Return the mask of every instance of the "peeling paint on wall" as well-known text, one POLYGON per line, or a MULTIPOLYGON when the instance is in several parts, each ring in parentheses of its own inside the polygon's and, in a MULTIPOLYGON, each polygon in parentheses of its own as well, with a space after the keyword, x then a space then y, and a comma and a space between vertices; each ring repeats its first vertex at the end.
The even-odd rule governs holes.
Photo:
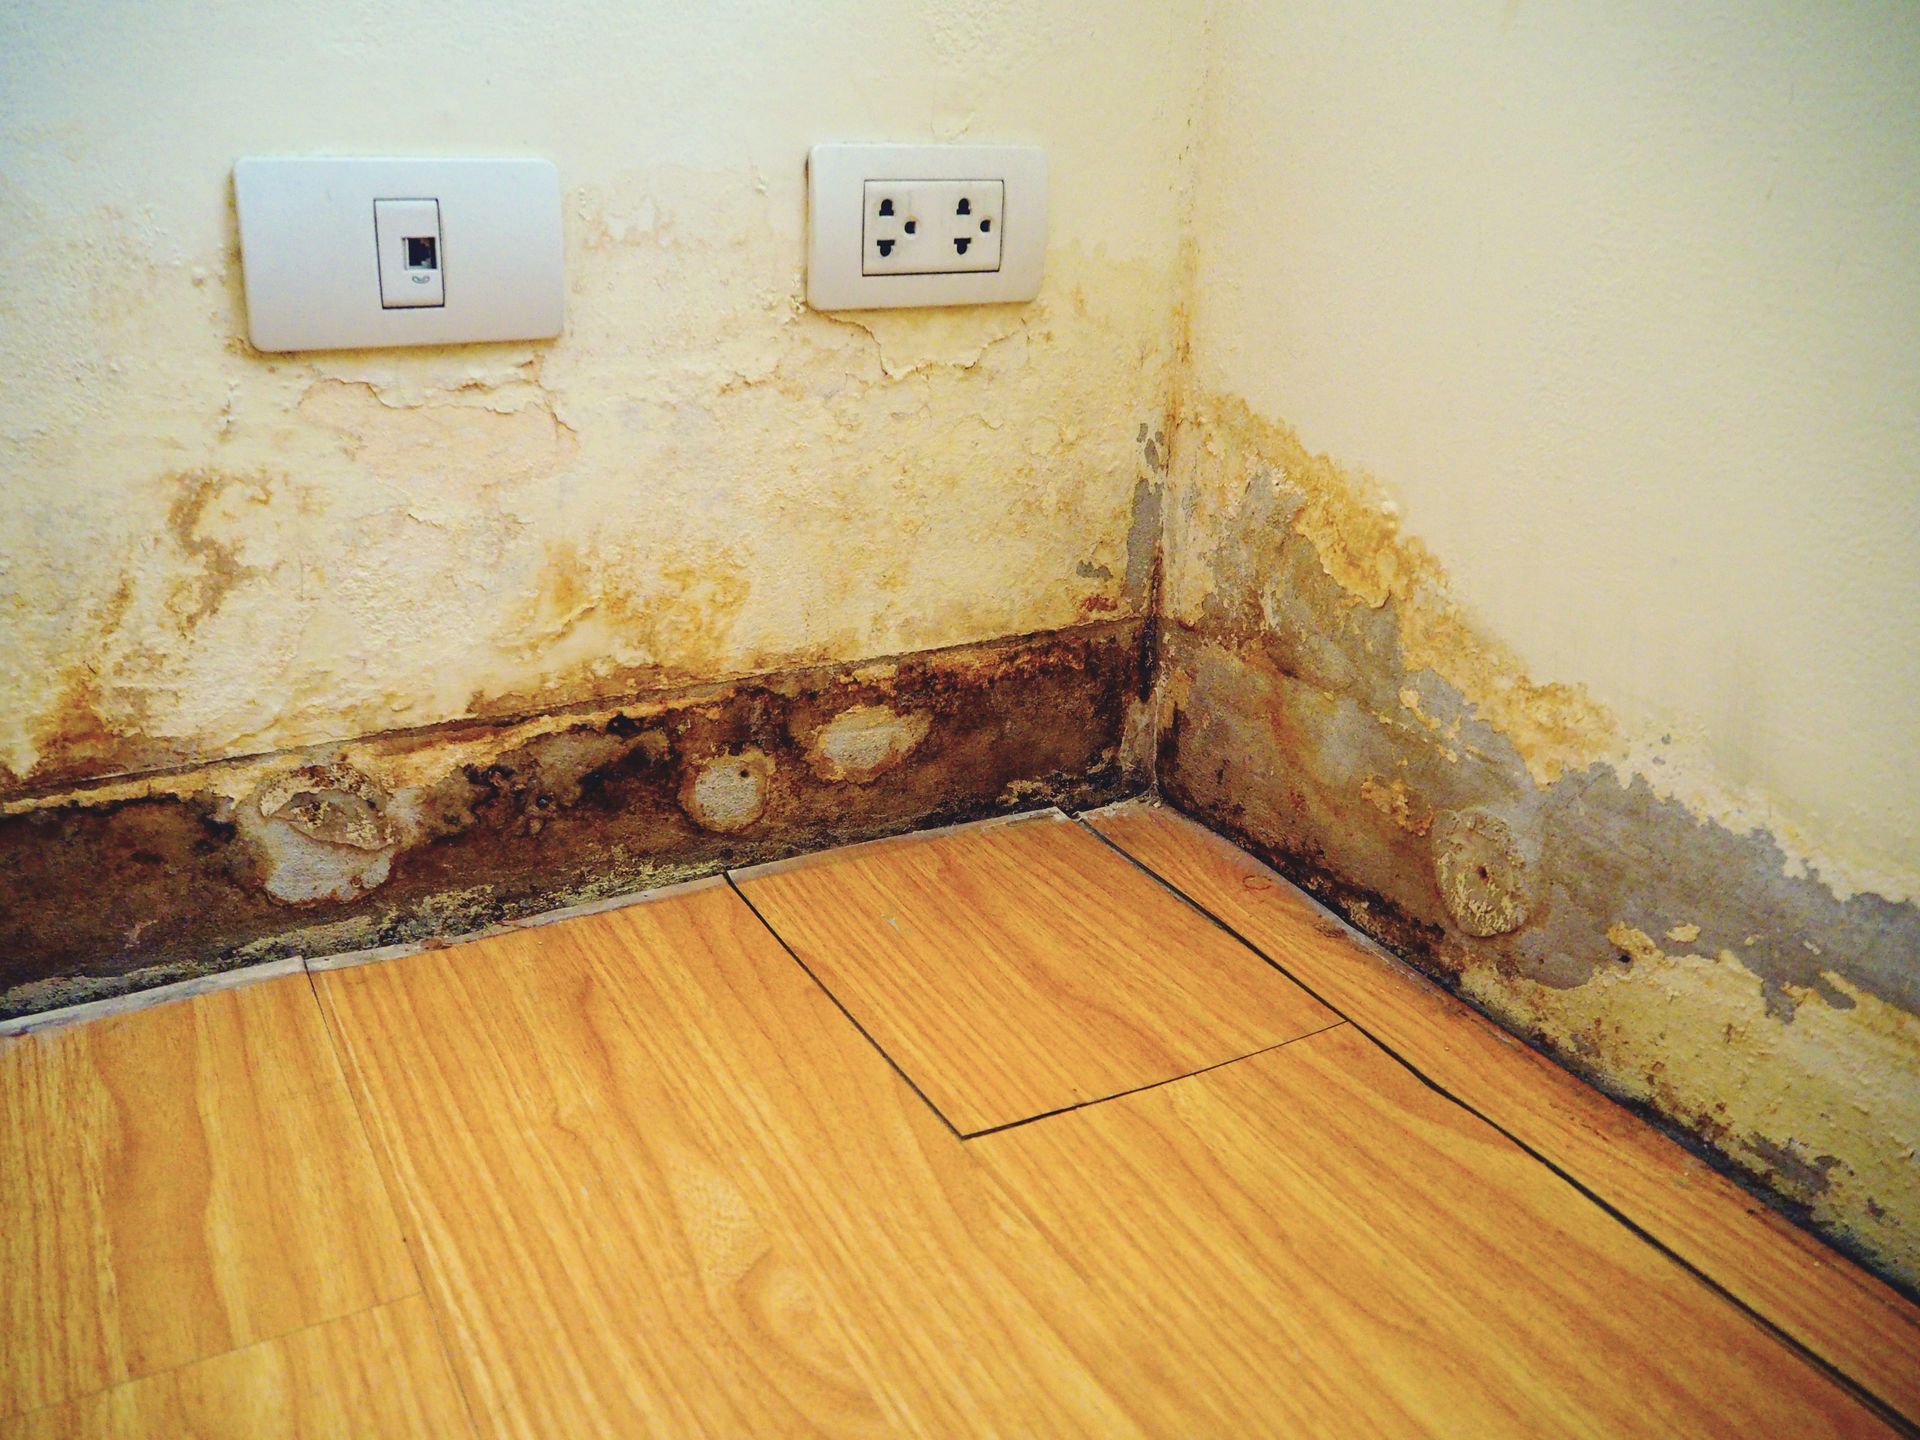
POLYGON ((0 400, 0 449, 20 552, 0 576, 1 795, 475 717, 507 717, 666 687, 1143 615, 1139 491, 1156 473, 1137 431, 1165 427, 1174 271, 1056 246, 1041 299, 1027 306, 827 316, 803 306, 796 239, 777 228, 766 197, 732 176, 666 172, 644 182, 582 187, 569 196, 570 331, 557 344, 270 357, 219 340, 242 332, 236 257, 210 256, 194 274, 154 266, 127 225, 104 215, 92 229, 100 262, 142 276, 150 291, 82 339, 98 352, 167 354, 165 369, 26 376, 0 400), (69 416, 48 387, 76 383, 93 402, 69 416))
POLYGON ((470 932, 502 920, 840 843, 1052 803, 1097 804, 1143 788, 1149 756, 1125 748, 1143 692, 1141 621, 1124 621, 895 659, 784 672, 504 723, 473 722, 104 783, 0 806, 0 1016, 40 1010, 293 954, 315 955, 470 932))
POLYGON ((1169 504, 1158 778, 1171 799, 1248 844, 1366 930, 1595 1082, 1654 1113, 1803 1211, 1817 1227, 1907 1284, 1920 1277, 1920 907, 1825 883, 1819 859, 1700 801, 1700 786, 1668 784, 1660 752, 1625 741, 1604 709, 1578 690, 1535 682, 1450 599, 1441 569, 1369 483, 1233 400, 1192 401, 1180 418, 1169 504))

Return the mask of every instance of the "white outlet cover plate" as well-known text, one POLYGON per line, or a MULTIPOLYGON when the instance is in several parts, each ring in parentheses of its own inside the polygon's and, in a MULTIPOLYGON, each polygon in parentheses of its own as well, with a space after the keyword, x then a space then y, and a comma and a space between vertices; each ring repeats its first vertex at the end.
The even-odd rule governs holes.
POLYGON ((1033 146, 822 144, 811 149, 808 167, 809 222, 808 303, 817 310, 836 310, 1005 303, 1031 300, 1039 293, 1045 252, 1048 175, 1044 151, 1033 146), (929 274, 863 274, 862 257, 867 182, 879 180, 914 181, 1004 181, 1000 268, 996 271, 929 274))
POLYGON ((250 341, 258 350, 274 352, 537 339, 558 336, 565 321, 560 189, 556 169, 544 159, 246 158, 237 161, 234 172, 250 341), (381 199, 430 199, 439 201, 442 304, 383 309, 374 202, 381 199))

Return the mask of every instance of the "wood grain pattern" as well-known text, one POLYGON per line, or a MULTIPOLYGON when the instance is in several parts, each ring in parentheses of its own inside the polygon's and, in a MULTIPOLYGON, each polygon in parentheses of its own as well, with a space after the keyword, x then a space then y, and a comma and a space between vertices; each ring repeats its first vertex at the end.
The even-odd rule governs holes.
MULTIPOLYGON (((0 1421, 0 1436, 383 1436, 492 1435, 1600 1436, 1881 1434, 1885 1427, 1837 1384, 1485 1123, 1436 1094, 1346 1024, 1184 1079, 968 1141, 956 1137, 721 881, 645 905, 316 977, 321 1006, 299 979, 232 991, 0 1048, 0 1199, 30 1223, 5 1227, 6 1371, 15 1389, 70 1385, 137 1354, 143 1376, 0 1421), (346 1103, 350 1086, 413 1241, 428 1293, 289 1325, 295 1315, 413 1281, 346 1103), (286 1328, 230 1350, 221 1339, 269 1324, 286 1328), (321 1014, 347 1064, 343 1085, 321 1014), (209 1344, 228 1352, 155 1360, 209 1344)), ((1144 936, 1168 893, 1124 860, 1097 890, 1101 924, 1144 936)), ((1021 824, 976 832, 1024 857, 1021 824)))
POLYGON ((1165 1434, 1529 1437, 1822 1436, 1890 1434, 1860 1402, 1492 1128, 1422 1084, 1359 1032, 1345 1025, 1205 1074, 970 1142, 1062 1248, 1081 1258, 1093 1294, 1080 1313, 1114 1372, 1180 1397, 1185 1413, 1166 1415, 1165 1434))
POLYGON ((1089 815, 1088 821, 1131 855, 1227 922, 1340 1010, 1351 1015, 1427 1075, 1544 1155, 1769 1320, 1905 1416, 1920 1424, 1920 1309, 1808 1236, 1644 1122, 1406 967, 1353 941, 1280 875, 1204 828, 1166 808, 1134 803, 1089 815))
POLYGON ((420 1239, 424 1270, 477 1414, 503 1435, 1125 1435, 1134 1432, 1105 1381, 1062 1341, 1046 1313, 1074 1308, 1079 1261, 1057 1256, 968 1158, 963 1148, 722 883, 631 909, 317 978, 394 1182, 420 1239))
POLYGON ((414 1296, 128 1383, 98 1394, 0 1422, 0 1440, 306 1440, 450 1440, 473 1433, 440 1347, 425 1299, 414 1296))
POLYGON ((808 967, 962 1134, 974 1133, 1188 1074, 1321 1029, 1336 1018, 1219 929, 1159 887, 1143 887, 1127 861, 1057 813, 1018 822, 881 841, 738 874, 739 888, 808 967))
POLYGON ((252 1343, 414 1292, 419 1288, 307 980, 296 976, 181 1001, 98 1023, 0 1042, 0 1406, 0 1415, 16 1414, 252 1343))

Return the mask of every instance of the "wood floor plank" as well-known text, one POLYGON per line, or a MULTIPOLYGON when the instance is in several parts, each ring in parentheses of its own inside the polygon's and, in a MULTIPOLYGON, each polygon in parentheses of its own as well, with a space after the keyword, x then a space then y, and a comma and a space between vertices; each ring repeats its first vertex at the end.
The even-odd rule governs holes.
POLYGON ((1352 1027, 1342 1026, 1205 1074, 969 1142, 1064 1249, 1082 1257, 1093 1294, 1079 1314, 1120 1369, 1180 1388, 1191 1407, 1181 1434, 1528 1437, 1817 1436, 1890 1434, 1862 1404, 1698 1279, 1642 1240, 1491 1127, 1425 1086, 1352 1027))
POLYGON ((731 891, 720 884, 634 908, 318 978, 394 1186, 419 1238, 422 1266, 477 1416, 501 1435, 1127 1435, 1137 1432, 1105 1384, 1063 1341, 1046 1315, 1075 1308, 1078 1266, 1058 1256, 731 891))
POLYGON ((307 979, 299 975, 201 996, 98 1022, 0 1042, 0 1372, 0 1415, 19 1414, 414 1293, 419 1288, 307 979))
POLYGON ((1139 873, 1083 829, 1056 812, 1021 821, 877 842, 741 872, 735 878, 742 892, 797 955, 961 1133, 972 1134, 1198 1071, 1323 1028, 1336 1017, 1220 930, 1139 873))
POLYGON ((417 1295, 121 1385, 108 1391, 0 1422, 0 1440, 337 1440, 443 1440, 472 1434, 462 1401, 442 1353, 426 1301, 417 1295))
POLYGON ((323 1002, 417 1252, 466 1397, 483 1430, 498 1435, 1517 1435, 1872 1434, 1878 1423, 1828 1379, 1507 1140, 1339 1027, 1191 1078, 966 1142, 953 1135, 723 884, 642 906, 319 977, 323 1002))
POLYGON ((1637 1117, 1529 1048, 1405 966, 1358 944, 1274 871, 1192 821, 1164 807, 1138 803, 1113 807, 1085 818, 1122 849, 1224 920, 1343 1012, 1352 1016, 1435 1082, 1465 1100, 1624 1213, 1658 1240, 1907 1418, 1920 1424, 1920 1311, 1891 1288, 1830 1251, 1637 1117))

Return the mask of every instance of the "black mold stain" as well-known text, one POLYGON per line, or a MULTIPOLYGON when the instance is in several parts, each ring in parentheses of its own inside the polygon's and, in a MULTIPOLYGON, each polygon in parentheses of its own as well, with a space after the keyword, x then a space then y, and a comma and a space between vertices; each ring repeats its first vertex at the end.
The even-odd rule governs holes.
MULTIPOLYGON (((211 793, 89 803, 84 792, 0 823, 0 1016, 22 1014, 295 954, 313 955, 456 935, 529 914, 819 848, 1054 803, 1079 807, 1104 803, 1145 788, 1147 759, 1122 753, 1126 717, 1143 689, 1143 622, 1117 620, 1034 637, 901 657, 884 665, 838 665, 656 695, 577 718, 475 766, 450 765, 439 780, 405 797, 410 818, 392 849, 390 874, 362 895, 289 904, 264 888, 272 860, 235 820, 235 806, 211 793), (930 728, 905 761, 863 784, 821 779, 807 762, 803 742, 834 716, 861 704, 928 714, 930 728), (725 832, 702 827, 682 804, 685 781, 712 757, 752 750, 772 760, 762 807, 750 824, 725 832)), ((410 751, 487 736, 500 726, 452 726, 393 742, 410 751)), ((337 756, 317 752, 289 758, 289 768, 339 775, 337 756)), ((328 826, 310 825, 304 844, 327 846, 328 826)), ((397 821, 395 796, 382 823, 397 821)))

